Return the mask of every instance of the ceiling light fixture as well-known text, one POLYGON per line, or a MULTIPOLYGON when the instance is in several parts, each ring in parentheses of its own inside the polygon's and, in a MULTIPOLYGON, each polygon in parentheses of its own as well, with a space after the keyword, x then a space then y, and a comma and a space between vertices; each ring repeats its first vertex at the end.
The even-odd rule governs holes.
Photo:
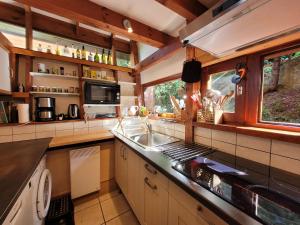
POLYGON ((131 33, 133 32, 132 25, 131 27, 131 23, 128 19, 124 19, 123 21, 123 25, 125 29, 127 29, 128 32, 131 33))

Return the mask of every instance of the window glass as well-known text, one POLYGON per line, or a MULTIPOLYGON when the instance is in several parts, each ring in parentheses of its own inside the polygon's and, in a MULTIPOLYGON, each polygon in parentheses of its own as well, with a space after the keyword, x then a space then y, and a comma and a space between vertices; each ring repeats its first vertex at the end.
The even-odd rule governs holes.
POLYGON ((16 47, 22 48, 26 48, 25 29, 26 28, 18 26, 3 22, 0 21, 0 32, 2 32, 5 37, 16 47))
POLYGON ((300 124, 300 49, 292 51, 287 51, 281 54, 272 55, 265 58, 263 64, 263 87, 262 100, 261 121, 271 122, 286 123, 300 124))
POLYGON ((116 51, 116 60, 117 66, 129 67, 131 66, 130 61, 130 54, 125 53, 118 51, 116 51))
MULTIPOLYGON (((223 96, 227 95, 228 94, 233 91, 235 93, 236 88, 236 84, 232 83, 232 77, 236 74, 235 70, 230 70, 228 71, 224 71, 210 75, 210 79, 208 83, 208 89, 211 89, 217 91, 223 96)), ((225 103, 224 108, 224 112, 234 113, 235 111, 235 94, 225 103)))
POLYGON ((170 97, 173 96, 175 97, 178 104, 179 104, 180 108, 184 108, 185 106, 184 100, 185 96, 185 82, 184 82, 180 80, 176 80, 164 83, 153 86, 147 88, 144 93, 145 101, 145 105, 150 111, 154 111, 158 113, 172 113, 174 112, 172 104, 170 97))

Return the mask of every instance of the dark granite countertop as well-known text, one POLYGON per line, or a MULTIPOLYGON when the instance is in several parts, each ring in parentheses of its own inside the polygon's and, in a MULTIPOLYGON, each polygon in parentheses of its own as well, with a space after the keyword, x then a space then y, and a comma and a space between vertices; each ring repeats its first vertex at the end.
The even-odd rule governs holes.
MULTIPOLYGON (((128 146, 135 150, 136 153, 166 176, 193 197, 203 204, 212 211, 229 224, 238 225, 253 225, 262 224, 259 220, 249 215, 236 207, 228 201, 222 198, 214 193, 206 187, 198 184, 171 167, 175 165, 167 158, 163 156, 161 152, 157 151, 148 151, 139 145, 130 140, 122 135, 114 132, 115 137, 117 138, 128 146)), ((285 179, 285 174, 277 173, 279 177, 285 179)), ((246 160, 243 164, 247 163, 246 160)), ((250 167, 251 170, 252 163, 250 167)))
POLYGON ((24 187, 29 180, 36 168, 38 164, 47 150, 51 138, 45 138, 41 139, 0 144, 0 225, 4 220, 5 218, 21 193, 24 187))

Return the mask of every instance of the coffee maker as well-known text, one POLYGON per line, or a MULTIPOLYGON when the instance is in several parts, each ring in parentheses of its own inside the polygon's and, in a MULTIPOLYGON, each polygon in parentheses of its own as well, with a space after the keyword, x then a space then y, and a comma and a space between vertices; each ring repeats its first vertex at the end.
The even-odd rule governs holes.
POLYGON ((55 98, 47 97, 37 97, 35 98, 36 102, 36 107, 35 111, 36 121, 42 122, 47 121, 51 121, 55 120, 56 117, 55 112, 55 98))

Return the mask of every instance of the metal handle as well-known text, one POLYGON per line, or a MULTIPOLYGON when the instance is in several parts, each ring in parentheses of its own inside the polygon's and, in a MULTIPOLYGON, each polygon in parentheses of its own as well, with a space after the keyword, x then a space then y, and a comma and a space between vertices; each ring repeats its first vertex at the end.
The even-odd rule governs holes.
POLYGON ((152 185, 150 182, 148 177, 146 177, 145 176, 144 181, 152 190, 157 190, 157 186, 156 185, 152 185))
POLYGON ((156 175, 157 173, 157 171, 153 169, 152 170, 148 164, 145 164, 144 166, 146 170, 148 170, 151 174, 156 175))

